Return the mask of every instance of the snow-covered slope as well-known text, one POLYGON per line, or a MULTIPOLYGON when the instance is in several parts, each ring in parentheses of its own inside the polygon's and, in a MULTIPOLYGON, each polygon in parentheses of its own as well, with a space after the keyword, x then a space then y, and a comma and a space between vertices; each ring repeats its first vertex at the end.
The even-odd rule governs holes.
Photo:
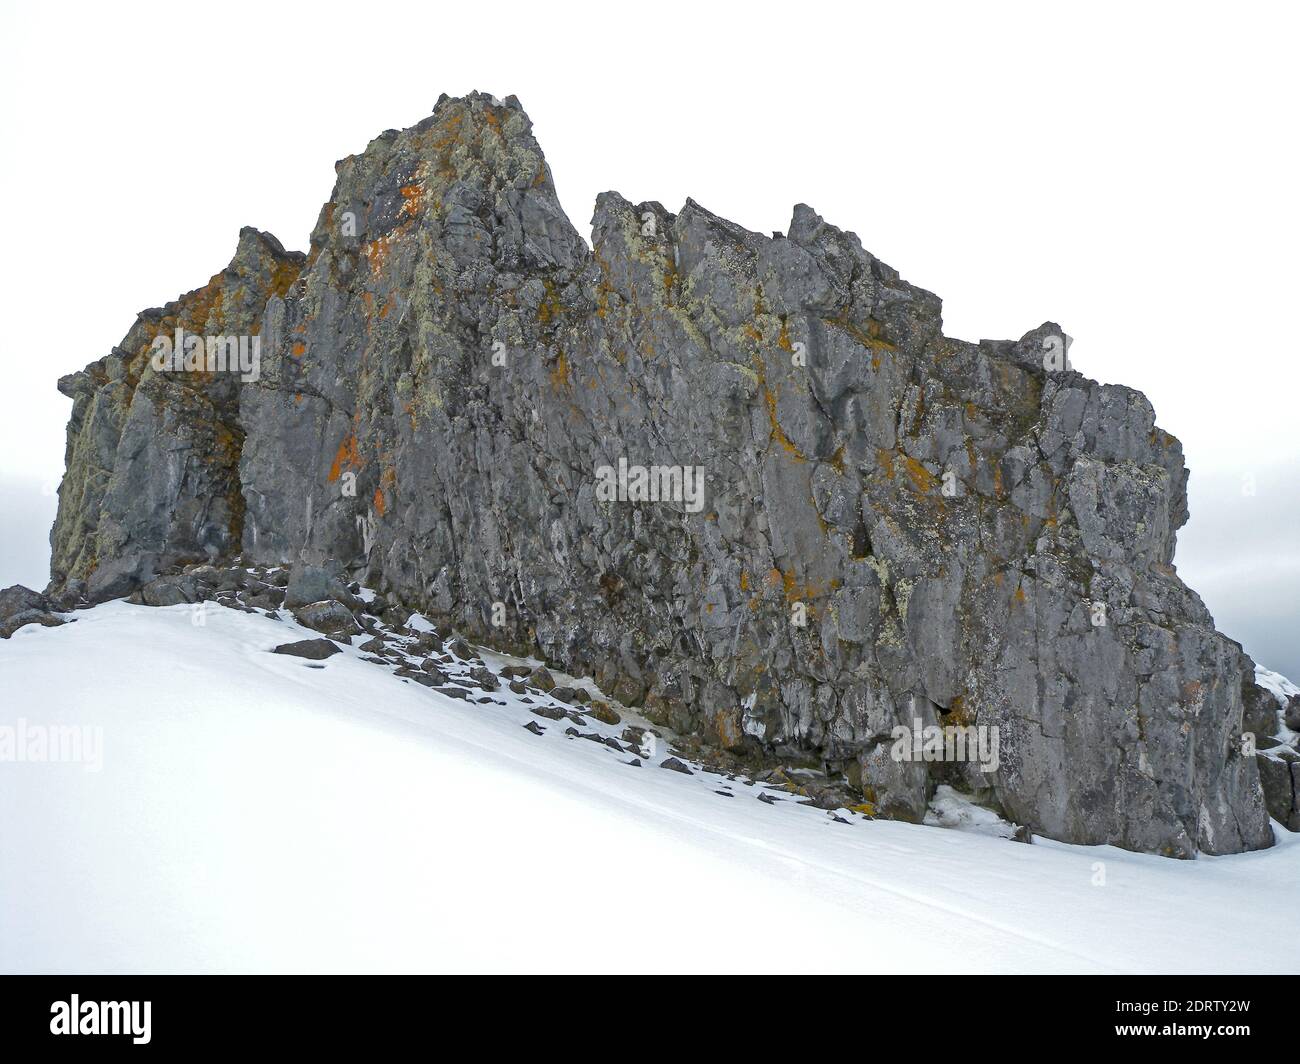
MULTIPOLYGON (((69 725, 102 730, 102 764, 0 762, 0 971, 401 970, 1300 971, 1300 837, 1279 830, 1272 850, 1182 863, 1113 849, 1014 843, 997 835, 880 821, 755 798, 764 789, 701 772, 689 776, 657 768, 665 752, 635 768, 630 754, 564 734, 566 723, 540 719, 504 689, 497 705, 459 701, 394 677, 352 649, 319 663, 266 652, 278 644, 316 635, 291 623, 214 607, 196 627, 189 607, 147 608, 117 602, 85 611, 63 628, 26 627, 0 646, 1 727, 69 725)), ((939 822, 964 820, 946 795, 939 822)))

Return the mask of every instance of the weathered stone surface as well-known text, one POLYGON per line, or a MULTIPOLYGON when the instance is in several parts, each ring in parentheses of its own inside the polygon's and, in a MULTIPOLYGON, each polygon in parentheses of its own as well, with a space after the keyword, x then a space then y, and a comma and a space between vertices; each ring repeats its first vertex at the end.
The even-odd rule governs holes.
POLYGON ((527 681, 533 687, 543 692, 550 692, 556 690, 556 684, 549 671, 542 666, 533 670, 528 674, 527 681))
POLYGON ((341 603, 331 600, 327 600, 306 605, 294 611, 294 617, 300 624, 336 639, 346 639, 362 631, 352 613, 341 603))
POLYGON ((284 604, 288 609, 295 609, 313 603, 329 600, 341 603, 349 610, 357 610, 361 604, 348 589, 342 575, 341 565, 328 566, 303 564, 293 568, 285 593, 284 604))
POLYGON ((1261 748, 1269 745, 1268 740, 1278 734, 1280 721, 1279 700, 1271 692, 1255 683, 1252 675, 1243 685, 1243 732, 1253 734, 1256 738, 1256 745, 1261 748))
POLYGON ((606 193, 597 200, 590 250, 567 219, 519 102, 473 94, 343 160, 304 261, 248 229, 228 271, 164 311, 146 312, 118 351, 60 384, 75 399, 55 543, 53 590, 85 580, 97 598, 132 590, 170 562, 237 551, 266 564, 335 559, 370 586, 479 642, 538 657, 726 750, 796 752, 847 776, 882 814, 919 820, 938 781, 960 785, 1042 836, 1184 856, 1266 847, 1271 841, 1255 759, 1239 743, 1252 665, 1173 570, 1174 535, 1187 518, 1183 454, 1137 391, 1093 382, 1055 360, 1065 334, 1050 322, 1013 341, 964 342, 943 336, 940 304, 802 204, 784 235, 754 235, 689 201, 678 213, 606 193), (141 365, 153 334, 183 318, 198 330, 209 315, 262 335, 261 378, 250 383, 160 381, 141 365), (895 760, 890 731, 917 721, 999 729, 998 769, 895 760), (600 468, 627 465, 699 468, 702 493, 657 502, 612 500, 601 493, 600 468))
POLYGON ((30 624, 38 624, 48 627, 60 626, 65 622, 53 612, 55 605, 45 596, 22 585, 13 585, 0 591, 0 638, 9 638, 20 628, 30 624))
POLYGON ((238 472, 244 434, 237 417, 240 376, 232 372, 157 372, 150 363, 155 338, 174 336, 176 328, 195 336, 251 337, 258 333, 268 297, 287 292, 302 265, 303 255, 286 253, 273 236, 244 228, 232 263, 204 286, 161 308, 143 311, 120 344, 104 357, 59 381, 59 390, 73 399, 58 517, 51 536, 53 585, 82 580, 94 601, 128 593, 175 563, 218 558, 240 548, 245 503, 238 472))
POLYGON ((0 621, 7 620, 19 613, 32 610, 47 611, 53 607, 46 596, 22 585, 12 585, 0 591, 0 621))
POLYGON ((63 619, 52 613, 35 610, 26 610, 18 613, 0 623, 0 638, 9 638, 19 629, 32 624, 36 624, 46 627, 56 627, 66 623, 63 619))
POLYGON ((303 640, 280 645, 274 648, 272 653, 299 657, 314 660, 323 660, 342 651, 332 640, 322 638, 318 639, 303 640))
POLYGON ((1300 752, 1287 747, 1281 747, 1256 754, 1265 800, 1269 814, 1291 831, 1300 831, 1300 752))
POLYGON ((139 599, 142 604, 158 607, 197 602, 207 597, 207 590, 193 574, 185 573, 159 577, 143 585, 139 590, 139 599))

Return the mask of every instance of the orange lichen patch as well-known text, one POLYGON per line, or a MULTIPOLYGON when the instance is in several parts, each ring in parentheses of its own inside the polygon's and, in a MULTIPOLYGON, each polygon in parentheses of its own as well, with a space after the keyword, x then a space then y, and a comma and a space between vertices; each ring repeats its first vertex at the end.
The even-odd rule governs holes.
POLYGON ((373 506, 375 514, 380 517, 383 517, 386 509, 385 498, 382 488, 376 488, 373 498, 373 506))
POLYGON ((755 342, 761 342, 762 338, 762 334, 752 323, 748 323, 743 327, 743 332, 746 337, 755 342))
POLYGON ((915 489, 918 493, 927 493, 931 491, 937 480, 920 462, 909 456, 905 456, 903 462, 905 470, 915 489))
MULTIPOLYGON (((828 323, 838 327, 845 331, 862 345, 876 351, 897 351, 896 345, 882 338, 880 325, 875 319, 869 319, 865 330, 846 318, 826 319, 828 323)), ((873 358, 873 368, 878 368, 879 360, 873 358)))
POLYGON ((603 319, 607 316, 609 297, 613 290, 612 286, 603 277, 597 288, 597 304, 596 313, 598 317, 603 319))
POLYGON ((780 329, 777 342, 779 347, 783 350, 789 352, 793 352, 793 347, 790 339, 787 319, 782 316, 780 329))
POLYGON ((974 717, 965 703, 965 694, 954 697, 949 708, 949 712, 943 717, 943 725, 948 726, 956 726, 960 727, 974 724, 974 717))
POLYGON ((816 585, 812 584, 798 585, 793 569, 787 572, 782 571, 781 575, 782 589, 787 604, 802 602, 806 604, 808 615, 816 613, 811 603, 821 596, 821 589, 816 585))
POLYGON ((1005 498, 1006 493, 1000 463, 993 464, 994 489, 995 497, 999 499, 1005 498))
POLYGON ((300 358, 305 354, 306 346, 303 342, 295 342, 291 347, 291 355, 295 358, 300 358))
POLYGON ((395 297, 390 295, 385 301, 379 313, 379 317, 382 319, 386 318, 389 314, 395 302, 395 297))
POLYGON ((270 288, 273 294, 281 298, 285 297, 295 282, 299 279, 301 268, 293 262, 283 262, 277 266, 272 276, 270 288))
POLYGON ((440 124, 442 135, 432 142, 432 146, 436 151, 443 152, 450 148, 457 142, 464 115, 464 111, 458 110, 447 118, 444 122, 440 124))
POLYGON ((382 268, 400 229, 374 239, 363 245, 362 251, 370 266, 372 274, 378 274, 382 268))
POLYGON ((663 281, 666 295, 671 295, 677 280, 678 275, 675 267, 670 261, 666 266, 663 276, 663 281))
POLYGON ((570 367, 564 352, 560 350, 555 364, 549 375, 552 387, 557 391, 570 386, 570 367))
POLYGON ((215 316, 219 317, 224 299, 224 278, 221 273, 212 277, 207 285, 191 293, 191 298, 183 298, 180 312, 178 316, 181 324, 190 332, 201 333, 205 331, 211 319, 215 316))
POLYGON ((425 193, 425 189, 423 185, 415 183, 401 187, 399 191, 403 198, 402 212, 409 217, 416 217, 422 209, 425 193))
POLYGON ((749 577, 746 570, 742 570, 739 584, 741 591, 749 591, 749 577))
POLYGON ((1022 585, 1018 584, 1014 596, 1015 601, 1019 604, 1024 604, 1026 600, 1026 596, 1022 585))
POLYGON ((993 575, 995 586, 1001 587, 1004 579, 1004 575, 1002 571, 996 571, 993 575))
POLYGON ((537 312, 537 321, 543 326, 547 325, 558 318, 563 307, 560 302, 553 283, 548 279, 544 279, 543 283, 545 291, 544 297, 540 303, 537 312))
POLYGON ((788 602, 797 597, 797 587, 793 570, 788 572, 782 571, 782 577, 783 591, 788 602))
POLYGON ((354 469, 359 468, 361 464, 355 433, 351 433, 340 445, 330 469, 328 476, 329 482, 334 482, 338 480, 345 466, 354 469))
POLYGON ((765 389, 765 399, 768 410, 772 436, 784 450, 792 455, 796 461, 801 463, 807 461, 804 457, 789 439, 777 421, 776 408, 776 398, 770 390, 765 389))
POLYGON ((843 444, 832 454, 827 463, 842 477, 845 473, 845 467, 844 454, 845 448, 843 444))

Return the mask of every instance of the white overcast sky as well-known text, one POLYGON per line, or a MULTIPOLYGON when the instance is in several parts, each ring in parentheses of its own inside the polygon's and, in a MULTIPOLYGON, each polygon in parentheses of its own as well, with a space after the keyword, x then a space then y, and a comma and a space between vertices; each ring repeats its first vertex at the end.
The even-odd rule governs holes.
POLYGON ((1092 378, 1140 387, 1154 402, 1159 423, 1183 441, 1191 474, 1191 522, 1182 533, 1178 564, 1227 630, 1270 666, 1300 673, 1300 432, 1296 424, 1300 215, 1297 196, 1298 17, 1284 4, 656 3, 329 4, 4 4, 0 33, 0 180, 8 246, 0 261, 4 417, 0 419, 0 582, 44 583, 44 546, 70 406, 54 381, 109 351, 140 311, 202 284, 230 260, 240 226, 254 224, 301 250, 342 158, 382 131, 418 122, 442 92, 517 94, 532 118, 567 211, 585 235, 596 193, 609 188, 676 209, 687 196, 754 231, 785 230, 794 202, 807 202, 917 284, 943 297, 946 332, 966 339, 1015 337, 1049 319, 1074 336, 1073 363, 1092 378))

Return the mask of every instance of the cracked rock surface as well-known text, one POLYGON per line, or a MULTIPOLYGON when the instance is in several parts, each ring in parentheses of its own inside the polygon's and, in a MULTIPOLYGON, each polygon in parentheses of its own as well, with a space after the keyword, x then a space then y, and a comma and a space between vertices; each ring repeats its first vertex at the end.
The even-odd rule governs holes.
MULTIPOLYGON (((689 201, 676 213, 607 192, 596 201, 590 248, 567 219, 528 119, 517 102, 472 93, 343 160, 304 257, 247 228, 231 264, 205 287, 140 318, 113 353, 59 383, 74 400, 48 595, 65 604, 129 594, 179 565, 242 556, 262 566, 305 563, 288 594, 316 615, 321 632, 347 634, 336 588, 352 577, 482 644, 547 660, 680 733, 736 756, 803 757, 846 783, 878 814, 920 821, 937 786, 948 783, 1046 837, 1185 857, 1263 848, 1273 841, 1255 756, 1242 752, 1243 715, 1255 694, 1252 663, 1172 567, 1176 530, 1188 519, 1183 452, 1136 390, 1093 382, 1049 356, 1064 349, 1064 332, 1049 322, 1012 341, 963 342, 943 335, 939 297, 918 288, 802 204, 784 234, 752 234, 689 201), (179 323, 192 331, 258 334, 260 376, 154 372, 149 344, 179 323), (998 729, 999 766, 894 760, 891 730, 914 722, 998 729), (601 467, 700 469, 703 494, 658 501, 613 501, 599 491, 601 467)), ((284 589, 267 584, 257 605, 280 605, 284 589)), ((190 601, 170 584, 150 593, 190 601)))

